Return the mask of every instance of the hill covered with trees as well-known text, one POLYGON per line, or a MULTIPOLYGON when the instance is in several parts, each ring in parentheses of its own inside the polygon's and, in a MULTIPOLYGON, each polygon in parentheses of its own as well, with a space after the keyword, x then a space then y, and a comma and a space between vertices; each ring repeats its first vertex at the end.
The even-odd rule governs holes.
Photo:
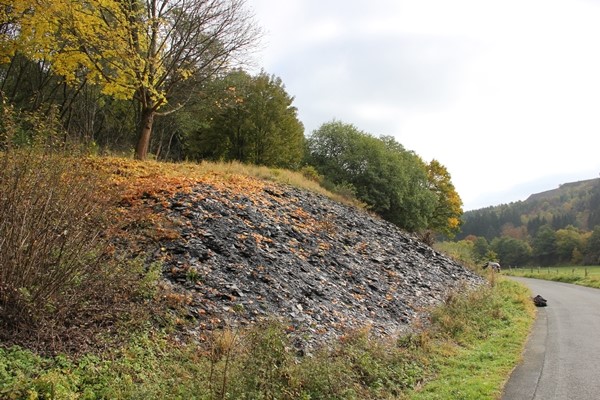
POLYGON ((473 256, 477 261, 495 259, 506 265, 600 264, 600 178, 568 183, 554 189, 531 195, 526 200, 467 212, 463 214, 461 230, 455 239, 461 244, 472 249, 473 256))

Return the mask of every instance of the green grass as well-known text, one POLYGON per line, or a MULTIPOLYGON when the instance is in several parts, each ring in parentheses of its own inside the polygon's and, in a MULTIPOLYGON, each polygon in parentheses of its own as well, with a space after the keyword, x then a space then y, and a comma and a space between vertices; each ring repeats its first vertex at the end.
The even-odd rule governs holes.
POLYGON ((63 356, 43 358, 21 348, 0 349, 0 398, 79 399, 405 399, 497 399, 510 372, 518 361, 533 319, 533 310, 528 291, 517 283, 499 278, 494 284, 469 292, 450 296, 446 304, 433 310, 430 327, 400 338, 384 340, 373 338, 366 329, 350 332, 338 342, 304 357, 296 355, 281 323, 271 322, 247 331, 219 331, 204 345, 176 345, 167 335, 149 334, 133 340, 125 346, 99 355, 87 354, 76 359, 63 356))
MULTIPOLYGON (((447 342, 445 346, 440 346, 433 359, 438 371, 434 378, 409 396, 410 399, 473 399, 498 399, 503 387, 511 372, 520 359, 524 341, 530 330, 534 313, 528 291, 516 282, 510 282, 501 278, 497 286, 488 296, 482 291, 473 293, 470 301, 459 307, 459 316, 454 316, 455 313, 441 312, 446 318, 451 317, 455 320, 464 321, 467 332, 453 332, 452 339, 447 342), (478 304, 489 309, 477 311, 467 309, 478 304)), ((452 318, 448 324, 452 327, 452 318)))
POLYGON ((502 271, 507 275, 540 279, 577 284, 578 285, 596 288, 600 288, 600 266, 559 266, 557 267, 532 267, 506 270, 502 271))

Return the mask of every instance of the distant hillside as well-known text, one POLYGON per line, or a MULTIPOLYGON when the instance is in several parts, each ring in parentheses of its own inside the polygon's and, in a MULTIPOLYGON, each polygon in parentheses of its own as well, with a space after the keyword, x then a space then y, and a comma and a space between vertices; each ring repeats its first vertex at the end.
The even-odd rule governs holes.
POLYGON ((600 225, 600 178, 592 179, 562 184, 557 188, 530 195, 526 200, 469 211, 463 214, 461 232, 455 237, 459 240, 471 235, 484 237, 489 241, 496 237, 500 237, 508 230, 521 230, 520 237, 531 237, 535 235, 540 227, 546 225, 550 226, 555 230, 562 229, 568 226, 572 226, 583 231, 592 231, 595 225, 600 225))
POLYGON ((590 190, 600 182, 600 178, 579 181, 562 184, 557 188, 530 195, 524 202, 532 202, 546 200, 546 201, 559 200, 565 196, 571 195, 575 194, 576 197, 579 193, 584 193, 590 190))

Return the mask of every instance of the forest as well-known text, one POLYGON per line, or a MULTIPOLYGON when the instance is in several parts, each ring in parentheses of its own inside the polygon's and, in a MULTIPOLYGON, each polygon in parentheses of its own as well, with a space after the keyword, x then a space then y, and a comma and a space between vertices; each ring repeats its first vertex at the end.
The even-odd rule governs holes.
POLYGON ((301 171, 327 188, 356 198, 369 209, 402 228, 428 238, 435 234, 451 235, 457 232, 463 203, 452 184, 448 170, 436 160, 426 162, 389 136, 377 136, 340 121, 327 121, 316 132, 306 133, 291 95, 280 78, 265 71, 253 74, 250 64, 251 55, 260 44, 263 33, 243 0, 92 0, 84 2, 11 0, 0 11, 0 89, 2 120, 0 124, 0 150, 37 146, 76 146, 88 154, 133 157, 139 160, 240 162, 301 171))
POLYGON ((465 212, 462 218, 461 231, 456 235, 454 245, 444 244, 453 248, 452 252, 468 254, 477 262, 492 260, 498 261, 505 266, 516 266, 535 265, 539 266, 562 265, 600 265, 600 178, 582 181, 562 184, 559 188, 531 195, 526 200, 465 212))

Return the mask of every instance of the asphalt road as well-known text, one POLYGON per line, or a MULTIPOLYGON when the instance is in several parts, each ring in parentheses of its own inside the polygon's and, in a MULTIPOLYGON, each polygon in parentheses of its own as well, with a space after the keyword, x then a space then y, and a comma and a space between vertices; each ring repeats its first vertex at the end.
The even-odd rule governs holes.
POLYGON ((526 284, 532 291, 533 296, 539 294, 548 301, 547 308, 537 308, 537 318, 523 356, 523 361, 513 372, 504 390, 501 400, 600 400, 600 290, 562 283, 522 278, 513 278, 526 284))

